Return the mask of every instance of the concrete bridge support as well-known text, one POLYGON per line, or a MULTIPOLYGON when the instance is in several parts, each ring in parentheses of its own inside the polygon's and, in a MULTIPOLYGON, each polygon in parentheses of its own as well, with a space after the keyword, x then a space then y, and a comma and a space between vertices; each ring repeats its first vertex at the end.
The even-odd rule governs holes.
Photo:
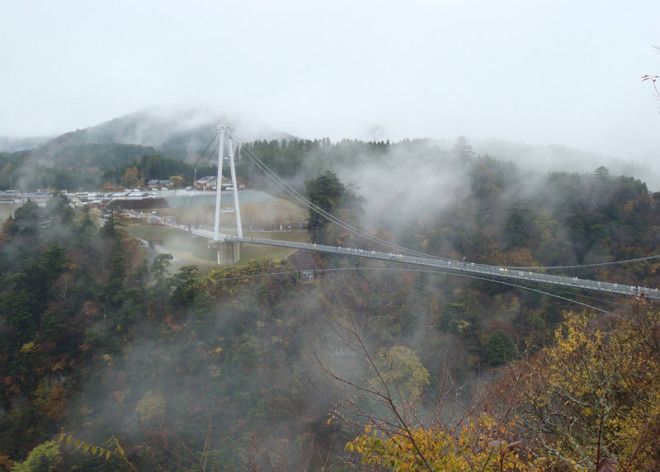
POLYGON ((237 264, 240 260, 240 243, 236 242, 214 241, 209 241, 209 247, 215 248, 217 252, 217 264, 223 266, 237 264))

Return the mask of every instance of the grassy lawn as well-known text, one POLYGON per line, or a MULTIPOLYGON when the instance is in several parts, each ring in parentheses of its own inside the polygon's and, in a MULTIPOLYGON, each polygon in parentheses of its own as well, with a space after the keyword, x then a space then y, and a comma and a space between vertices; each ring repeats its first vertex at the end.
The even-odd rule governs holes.
MULTIPOLYGON (((273 197, 271 201, 255 203, 242 202, 240 206, 243 226, 245 228, 253 227, 273 229, 278 228, 281 224, 305 222, 308 212, 287 200, 273 197)), ((160 215, 175 216, 178 223, 185 224, 200 225, 209 227, 213 225, 214 217, 214 206, 203 206, 202 207, 180 208, 161 208, 157 210, 160 215)), ((222 217, 223 225, 235 225, 234 215, 230 213, 223 213, 222 217)), ((222 205, 223 211, 234 207, 226 202, 222 205)))
POLYGON ((12 216, 15 210, 15 209, 19 207, 15 205, 0 205, 0 225, 6 221, 10 216, 12 216))
MULTIPOLYGON (((161 252, 173 254, 172 268, 176 269, 182 266, 193 264, 198 265, 203 273, 217 267, 215 250, 208 248, 207 239, 200 237, 196 237, 188 233, 164 226, 141 223, 127 222, 124 227, 130 235, 155 243, 155 249, 161 252)), ((269 258, 278 260, 286 257, 294 251, 292 249, 242 244, 241 249, 241 264, 254 260, 264 258, 269 258)), ((245 232, 246 236, 303 242, 308 241, 308 233, 304 231, 291 231, 289 232, 245 232)))
MULTIPOLYGON (((145 253, 168 253, 173 256, 172 265, 173 270, 185 265, 196 264, 203 273, 218 267, 216 251, 209 248, 207 240, 201 237, 196 237, 187 232, 164 226, 148 224, 142 221, 125 220, 125 229, 131 235, 153 243, 152 247, 145 247, 145 253)), ((243 227, 247 229, 251 226, 270 229, 276 229, 283 225, 304 222, 307 216, 306 210, 285 199, 268 196, 251 202, 249 198, 241 203, 243 227)), ((193 207, 157 208, 156 213, 161 216, 175 216, 177 222, 184 225, 188 224, 211 228, 213 224, 214 208, 208 205, 193 207)), ((258 259, 268 258, 278 260, 285 258, 292 253, 293 249, 242 244, 241 249, 241 264, 258 259)), ((307 231, 266 231, 254 232, 246 230, 244 235, 260 238, 279 239, 300 242, 305 242, 309 240, 307 231)), ((230 213, 222 213, 223 232, 234 233, 234 215, 230 213)), ((225 198, 223 208, 231 208, 231 202, 225 198)))

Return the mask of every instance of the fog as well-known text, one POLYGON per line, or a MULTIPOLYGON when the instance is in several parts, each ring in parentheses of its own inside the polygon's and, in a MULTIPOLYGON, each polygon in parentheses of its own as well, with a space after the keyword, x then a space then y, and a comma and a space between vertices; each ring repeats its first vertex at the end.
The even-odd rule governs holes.
MULTIPOLYGON (((196 164, 201 157, 213 163, 212 141, 218 121, 232 125, 240 142, 291 137, 333 140, 306 144, 305 156, 261 156, 300 192, 318 174, 329 169, 349 188, 335 208, 337 216, 375 236, 430 255, 499 266, 501 277, 511 266, 591 264, 649 254, 657 248, 656 202, 643 185, 620 174, 644 180, 652 191, 660 190, 660 100, 640 76, 660 72, 659 3, 559 0, 480 2, 473 0, 346 1, 258 0, 105 2, 0 0, 0 151, 31 150, 0 167, 17 188, 31 189, 43 170, 82 175, 79 185, 97 188, 146 153, 178 158, 196 164)), ((571 299, 541 288, 416 271, 363 259, 295 254, 285 261, 264 260, 263 253, 244 248, 242 264, 205 274, 214 247, 191 239, 190 224, 211 222, 211 208, 158 210, 176 216, 190 231, 155 237, 153 253, 122 232, 149 239, 136 228, 115 229, 114 219, 103 230, 70 208, 63 197, 16 219, 0 208, 0 308, 11 307, 12 328, 35 318, 20 343, 0 355, 14 370, 35 373, 24 385, 2 370, 4 383, 18 385, 0 411, 0 424, 30 425, 11 448, 16 460, 58 430, 104 445, 112 437, 134 446, 133 455, 185 463, 200 450, 212 450, 214 462, 255 470, 314 470, 317 464, 343 465, 345 444, 377 416, 398 420, 378 402, 377 363, 386 349, 402 348, 420 394, 401 395, 406 377, 392 378, 402 408, 407 404, 418 425, 449 424, 470 409, 480 390, 526 347, 540 349, 570 303, 579 297, 599 306, 617 302, 566 291, 571 299), (61 393, 62 412, 38 419, 49 386, 61 393), (43 308, 29 306, 33 278, 43 300, 43 308), (62 246, 61 263, 42 256, 56 243, 62 246), (21 412, 26 399, 34 403, 34 419, 21 412), (313 282, 298 277, 298 271, 315 269, 313 282), (54 277, 32 278, 32 265, 54 277), (168 272, 167 251, 176 255, 168 272), (205 272, 182 264, 199 263, 205 272)), ((306 220, 307 210, 293 201, 251 202, 244 199, 242 208, 246 232, 276 229, 306 220)), ((646 286, 656 276, 651 263, 639 263, 631 273, 625 268, 582 268, 579 277, 646 286)), ((384 247, 334 227, 320 243, 380 251, 384 247)), ((246 150, 240 161, 247 188, 284 196, 281 190, 250 166, 246 150)), ((272 143, 251 143, 252 149, 276 150, 272 143)), ((2 314, 0 335, 12 334, 2 314)))
POLYGON ((399 139, 405 137, 452 138, 463 133, 475 141, 497 139, 540 145, 563 145, 606 154, 641 165, 658 166, 660 143, 658 105, 649 86, 640 82, 641 75, 660 71, 660 55, 651 47, 659 43, 660 4, 640 0, 627 2, 502 1, 495 4, 473 1, 346 2, 258 1, 185 2, 171 1, 92 3, 59 0, 50 2, 0 2, 3 26, 0 32, 0 62, 5 72, 0 77, 0 136, 18 137, 52 135, 97 124, 145 107, 190 105, 216 108, 229 115, 240 115, 275 130, 306 137, 399 139))

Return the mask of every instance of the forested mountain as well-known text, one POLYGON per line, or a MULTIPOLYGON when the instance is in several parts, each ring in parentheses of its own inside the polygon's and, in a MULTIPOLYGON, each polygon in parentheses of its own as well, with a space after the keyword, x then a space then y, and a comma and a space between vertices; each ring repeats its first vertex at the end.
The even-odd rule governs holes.
MULTIPOLYGON (((146 156, 157 156, 161 159, 191 163, 195 162, 214 136, 218 121, 233 123, 243 140, 271 137, 280 138, 287 136, 262 127, 244 123, 239 119, 229 119, 216 113, 191 108, 182 110, 149 109, 119 117, 99 125, 66 133, 48 140, 35 140, 33 146, 23 145, 20 149, 13 146, 4 151, 0 147, 0 190, 13 187, 25 190, 44 189, 49 187, 61 190, 95 190, 107 182, 118 186, 125 168, 133 166, 146 156)), ((189 173, 187 166, 184 173, 192 179, 192 165, 189 173)), ((174 174, 157 175, 158 178, 167 178, 174 174)), ((210 164, 208 159, 200 165, 208 167, 210 164)), ((168 167, 177 167, 172 163, 168 167)))
POLYGON ((240 118, 232 118, 224 114, 201 108, 151 108, 121 116, 95 126, 66 133, 51 140, 51 144, 62 147, 93 144, 133 144, 157 149, 166 153, 179 155, 184 158, 203 149, 214 134, 219 122, 227 123, 234 127, 243 140, 253 140, 257 138, 283 138, 288 136, 268 129, 264 126, 244 123, 240 118))
MULTIPOLYGON (((539 287, 512 286, 461 277, 412 271, 337 257, 309 258, 318 270, 315 282, 301 282, 291 261, 264 261, 202 273, 193 265, 171 272, 167 254, 149 259, 113 216, 99 229, 87 213, 74 213, 63 198, 53 198, 45 210, 29 202, 3 225, 0 241, 0 467, 20 471, 53 470, 403 470, 498 471, 657 470, 659 370, 658 309, 653 303, 539 287)), ((253 142, 253 149, 269 157, 267 162, 326 210, 377 234, 431 254, 510 265, 547 265, 595 262, 653 254, 658 248, 660 201, 638 179, 604 174, 531 174, 510 163, 475 155, 465 140, 443 152, 421 141, 396 144, 349 141, 335 144, 325 141, 253 142), (436 188, 426 199, 381 191, 382 174, 373 175, 373 162, 391 170, 405 188, 403 168, 408 168, 421 193, 436 188), (417 212, 395 210, 394 201, 417 212), (375 218, 368 212, 381 208, 375 218)), ((561 273, 656 286, 658 262, 646 261, 624 266, 604 266, 561 273)), ((310 219, 313 240, 369 248, 369 244, 323 222, 310 219)), ((241 172, 254 183, 258 177, 245 159, 241 172)))
POLYGON ((116 118, 96 126, 64 134, 52 140, 51 144, 63 147, 93 144, 132 144, 184 153, 193 152, 203 148, 214 133, 217 119, 210 116, 200 116, 197 112, 190 110, 174 115, 162 114, 152 110, 146 110, 116 118))
MULTIPOLYGON (((52 188, 62 190, 96 190, 104 184, 119 186, 127 168, 136 167, 140 172, 139 161, 146 156, 184 162, 187 166, 180 171, 189 184, 193 174, 193 164, 206 167, 205 171, 212 171, 215 160, 212 143, 218 121, 227 122, 235 127, 240 140, 251 145, 254 152, 282 176, 292 179, 302 190, 304 181, 329 168, 347 180, 357 169, 365 170, 369 164, 386 164, 392 167, 381 166, 378 172, 401 172, 401 163, 424 164, 457 151, 453 142, 446 140, 404 140, 399 142, 347 140, 332 142, 328 139, 300 139, 239 118, 234 119, 201 109, 183 109, 149 109, 122 116, 96 126, 70 132, 53 138, 18 141, 6 139, 9 147, 0 147, 0 190, 12 187, 25 190, 52 188)), ((568 169, 584 173, 602 165, 609 166, 613 174, 623 174, 643 178, 654 190, 660 181, 648 169, 630 164, 623 160, 559 146, 534 146, 491 140, 478 142, 475 147, 479 154, 515 162, 522 169, 534 169, 546 172, 568 169)), ((243 178, 253 178, 258 185, 266 184, 259 172, 248 163, 239 164, 238 173, 243 178)), ((174 171, 179 164, 171 163, 165 167, 174 171)), ((156 178, 169 178, 172 174, 163 173, 156 178)), ((437 172, 447 171, 438 166, 437 172)))
POLYGON ((52 138, 48 137, 38 137, 16 138, 0 136, 0 152, 5 152, 10 153, 32 149, 46 142, 52 138))
POLYGON ((0 153, 0 184, 4 188, 12 187, 24 190, 45 189, 49 188, 76 191, 80 189, 94 190, 100 187, 103 182, 103 176, 110 170, 118 166, 122 167, 139 159, 143 156, 157 154, 154 149, 136 145, 120 144, 89 144, 61 145, 51 142, 34 150, 5 154, 0 153))

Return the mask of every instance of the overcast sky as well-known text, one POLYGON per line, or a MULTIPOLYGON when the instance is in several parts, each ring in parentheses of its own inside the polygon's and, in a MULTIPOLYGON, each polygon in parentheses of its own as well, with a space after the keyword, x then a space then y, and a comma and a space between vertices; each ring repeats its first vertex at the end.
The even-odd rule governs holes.
POLYGON ((660 54, 651 47, 660 44, 660 1, 556 0, 315 1, 311 0, 167 1, 122 1, 0 0, 0 135, 22 136, 58 133, 95 124, 148 106, 208 105, 250 117, 273 128, 303 136, 356 137, 382 136, 499 138, 537 144, 557 143, 631 158, 660 159, 660 114, 649 87, 640 83, 640 75, 660 71, 660 54))

